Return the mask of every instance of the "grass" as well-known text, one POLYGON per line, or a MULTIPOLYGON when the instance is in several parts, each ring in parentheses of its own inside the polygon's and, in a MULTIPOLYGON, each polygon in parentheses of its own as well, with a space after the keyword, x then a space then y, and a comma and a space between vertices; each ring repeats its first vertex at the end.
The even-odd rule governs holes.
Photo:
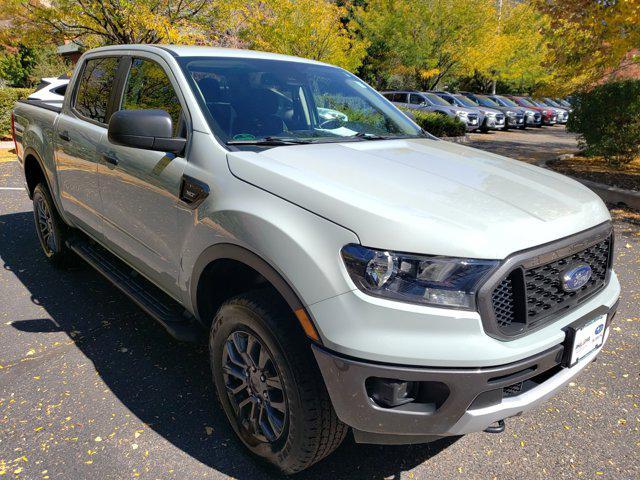
POLYGON ((564 174, 616 187, 632 190, 640 191, 640 157, 628 164, 618 167, 611 166, 601 157, 592 157, 576 156, 572 158, 549 162, 548 166, 554 170, 564 174))
POLYGON ((14 149, 0 149, 0 163, 6 163, 11 162, 17 160, 16 154, 14 149))

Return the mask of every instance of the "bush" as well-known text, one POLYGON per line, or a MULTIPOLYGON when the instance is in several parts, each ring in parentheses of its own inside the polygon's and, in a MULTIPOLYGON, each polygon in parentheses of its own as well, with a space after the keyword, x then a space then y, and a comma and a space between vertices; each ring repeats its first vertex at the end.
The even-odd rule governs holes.
POLYGON ((581 147, 588 156, 603 156, 609 165, 620 167, 630 162, 640 155, 640 80, 628 80, 617 82, 613 82, 601 85, 589 91, 578 93, 573 99, 573 110, 567 126, 568 130, 578 134, 581 147))
POLYGON ((437 137, 455 137, 465 135, 466 131, 466 125, 456 117, 452 117, 443 114, 412 109, 403 109, 403 111, 413 118, 414 122, 420 126, 424 130, 437 137))
POLYGON ((21 46, 14 53, 5 51, 0 54, 0 78, 7 84, 14 87, 25 87, 30 85, 29 80, 29 74, 34 64, 34 53, 33 49, 21 46))
POLYGON ((34 91, 33 89, 23 88, 0 88, 0 139, 11 137, 11 112, 15 102, 19 99, 25 98, 34 91))

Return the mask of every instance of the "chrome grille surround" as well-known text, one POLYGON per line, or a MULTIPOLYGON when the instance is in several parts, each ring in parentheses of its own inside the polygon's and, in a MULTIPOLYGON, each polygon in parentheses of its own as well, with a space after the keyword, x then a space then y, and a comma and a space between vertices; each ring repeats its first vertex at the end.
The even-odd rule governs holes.
POLYGON ((566 238, 514 254, 508 257, 480 288, 477 295, 477 303, 485 331, 491 336, 504 340, 518 338, 554 321, 569 312, 584 301, 603 289, 608 283, 611 271, 613 243, 612 227, 609 221, 598 226, 566 238), (577 292, 565 292, 561 290, 560 279, 561 272, 566 268, 577 263, 588 263, 593 269, 593 276, 586 285, 577 292))

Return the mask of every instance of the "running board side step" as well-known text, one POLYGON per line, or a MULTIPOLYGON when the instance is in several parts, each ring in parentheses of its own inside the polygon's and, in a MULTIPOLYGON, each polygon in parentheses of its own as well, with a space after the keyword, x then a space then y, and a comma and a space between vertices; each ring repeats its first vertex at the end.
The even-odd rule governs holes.
POLYGON ((192 315, 185 310, 181 305, 101 246, 94 242, 78 235, 66 242, 67 246, 101 274, 149 315, 159 322, 171 336, 180 341, 192 343, 201 343, 205 337, 204 330, 192 315))

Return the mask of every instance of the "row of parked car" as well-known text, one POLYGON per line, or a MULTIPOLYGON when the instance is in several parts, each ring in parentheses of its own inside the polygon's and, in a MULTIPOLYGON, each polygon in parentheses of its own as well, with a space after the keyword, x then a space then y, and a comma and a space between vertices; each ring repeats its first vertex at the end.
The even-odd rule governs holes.
POLYGON ((506 130, 512 128, 524 129, 528 127, 541 127, 545 125, 566 124, 572 107, 566 100, 548 98, 534 99, 530 97, 509 95, 486 95, 463 91, 456 93, 445 91, 429 91, 425 92, 402 90, 404 91, 387 91, 381 92, 385 97, 399 107, 437 113, 458 118, 467 125, 467 131, 473 131, 506 130))

